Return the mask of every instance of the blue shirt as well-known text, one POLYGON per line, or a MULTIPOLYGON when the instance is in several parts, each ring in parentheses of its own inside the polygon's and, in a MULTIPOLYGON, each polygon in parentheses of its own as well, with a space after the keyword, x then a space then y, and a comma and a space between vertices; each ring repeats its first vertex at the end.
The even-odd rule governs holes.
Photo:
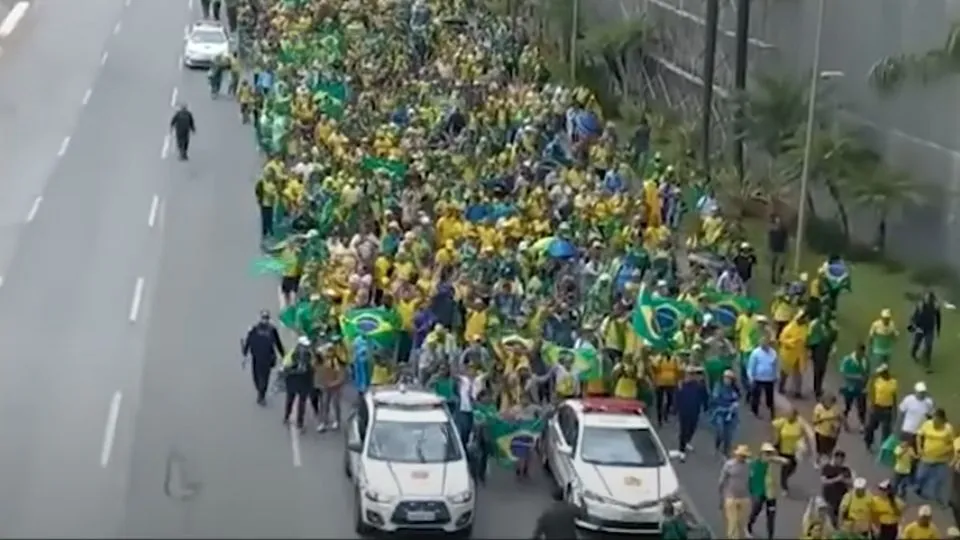
POLYGON ((369 368, 370 352, 366 339, 362 337, 358 337, 354 342, 353 353, 354 353, 353 364, 353 382, 358 392, 363 393, 369 388, 370 382, 369 368))
POLYGON ((778 359, 776 352, 773 348, 758 346, 750 353, 747 366, 747 375, 751 383, 758 382, 775 382, 779 375, 778 359))

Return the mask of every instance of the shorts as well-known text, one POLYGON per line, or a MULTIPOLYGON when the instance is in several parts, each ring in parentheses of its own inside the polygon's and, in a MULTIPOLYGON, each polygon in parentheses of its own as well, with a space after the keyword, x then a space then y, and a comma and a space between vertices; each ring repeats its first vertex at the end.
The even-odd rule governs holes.
POLYGON ((281 292, 285 294, 295 294, 298 292, 300 281, 300 277, 293 277, 283 276, 281 284, 281 292))

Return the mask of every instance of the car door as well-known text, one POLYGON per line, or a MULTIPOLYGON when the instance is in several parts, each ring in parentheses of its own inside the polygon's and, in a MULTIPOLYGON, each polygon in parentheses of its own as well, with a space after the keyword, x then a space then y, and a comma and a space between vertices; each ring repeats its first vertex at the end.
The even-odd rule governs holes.
POLYGON ((359 477, 361 460, 360 457, 364 443, 365 435, 364 431, 367 426, 361 424, 361 416, 366 417, 365 413, 366 403, 361 400, 357 407, 351 410, 348 416, 346 434, 346 448, 349 471, 354 481, 359 477))
POLYGON ((563 406, 558 410, 551 435, 555 442, 551 446, 552 455, 551 460, 556 478, 557 484, 564 489, 571 482, 572 476, 572 470, 570 458, 566 453, 560 451, 560 448, 571 445, 568 441, 569 425, 571 421, 575 416, 574 412, 567 406, 563 406))

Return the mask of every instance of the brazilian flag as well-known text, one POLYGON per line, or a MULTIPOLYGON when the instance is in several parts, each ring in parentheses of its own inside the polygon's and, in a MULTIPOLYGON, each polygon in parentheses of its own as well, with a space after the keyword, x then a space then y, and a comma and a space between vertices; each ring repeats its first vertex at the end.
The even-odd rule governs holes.
POLYGON ((845 261, 838 259, 837 260, 825 262, 821 268, 820 272, 822 277, 829 292, 833 294, 837 294, 842 291, 851 291, 852 287, 851 278, 849 267, 845 261))
POLYGON ((474 416, 477 421, 483 422, 493 442, 494 450, 494 459, 498 464, 508 467, 524 457, 529 456, 543 430, 544 424, 542 419, 519 419, 507 418, 499 414, 493 406, 487 405, 474 405, 474 416))
POLYGON ((395 181, 401 180, 405 177, 407 170, 407 165, 400 161, 370 156, 365 156, 361 162, 361 168, 369 172, 382 172, 395 181))
POLYGON ((736 323, 738 317, 750 311, 756 311, 759 304, 757 300, 750 297, 711 290, 705 292, 702 299, 706 312, 710 314, 715 322, 720 326, 726 328, 732 328, 736 323))
POLYGON ((349 343, 353 341, 359 336, 363 335, 375 346, 382 349, 391 349, 396 346, 401 326, 398 316, 392 311, 382 308, 357 308, 349 311, 342 316, 340 321, 342 334, 345 340, 349 343))
POLYGON ((638 295, 632 321, 634 331, 654 350, 663 351, 671 349, 673 345, 672 338, 681 328, 683 321, 696 316, 698 312, 697 307, 690 303, 673 298, 660 296, 655 294, 644 286, 638 295))
POLYGON ((572 360, 572 371, 577 372, 580 380, 584 381, 597 380, 603 378, 603 368, 601 359, 597 350, 592 347, 568 348, 563 347, 551 342, 546 342, 542 347, 542 355, 548 365, 555 365, 562 358, 566 357, 572 360))
POLYGON ((332 82, 318 85, 314 90, 314 99, 319 105, 322 111, 328 116, 340 120, 343 116, 345 111, 347 95, 347 86, 342 82, 332 82))

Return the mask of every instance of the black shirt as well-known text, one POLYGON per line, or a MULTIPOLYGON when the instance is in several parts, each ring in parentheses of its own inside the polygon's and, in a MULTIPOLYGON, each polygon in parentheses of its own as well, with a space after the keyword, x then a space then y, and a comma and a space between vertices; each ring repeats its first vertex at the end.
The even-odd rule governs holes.
POLYGON ((576 506, 567 502, 555 502, 552 506, 543 512, 537 520, 536 527, 533 536, 534 539, 550 540, 568 540, 576 537, 576 525, 575 520, 581 514, 581 510, 576 506))
POLYGON ((825 464, 821 471, 822 476, 828 478, 834 478, 841 475, 847 482, 841 482, 826 484, 823 485, 822 493, 825 500, 832 504, 839 504, 845 494, 849 489, 852 476, 851 470, 846 465, 825 464))
POLYGON ((175 131, 177 136, 181 137, 190 133, 196 132, 194 120, 192 113, 185 109, 179 109, 174 115, 171 120, 170 125, 175 131))
POLYGON ((751 253, 739 253, 734 256, 732 261, 735 269, 740 278, 745 282, 751 280, 753 268, 757 261, 755 256, 751 253))
POLYGON ((275 326, 268 322, 259 322, 249 330, 243 342, 242 353, 245 355, 250 354, 254 362, 265 362, 271 366, 274 365, 277 355, 283 356, 285 351, 280 339, 279 334, 275 326))
POLYGON ((768 248, 773 253, 781 254, 786 253, 787 249, 788 233, 787 229, 781 222, 780 224, 771 226, 768 232, 768 248))

